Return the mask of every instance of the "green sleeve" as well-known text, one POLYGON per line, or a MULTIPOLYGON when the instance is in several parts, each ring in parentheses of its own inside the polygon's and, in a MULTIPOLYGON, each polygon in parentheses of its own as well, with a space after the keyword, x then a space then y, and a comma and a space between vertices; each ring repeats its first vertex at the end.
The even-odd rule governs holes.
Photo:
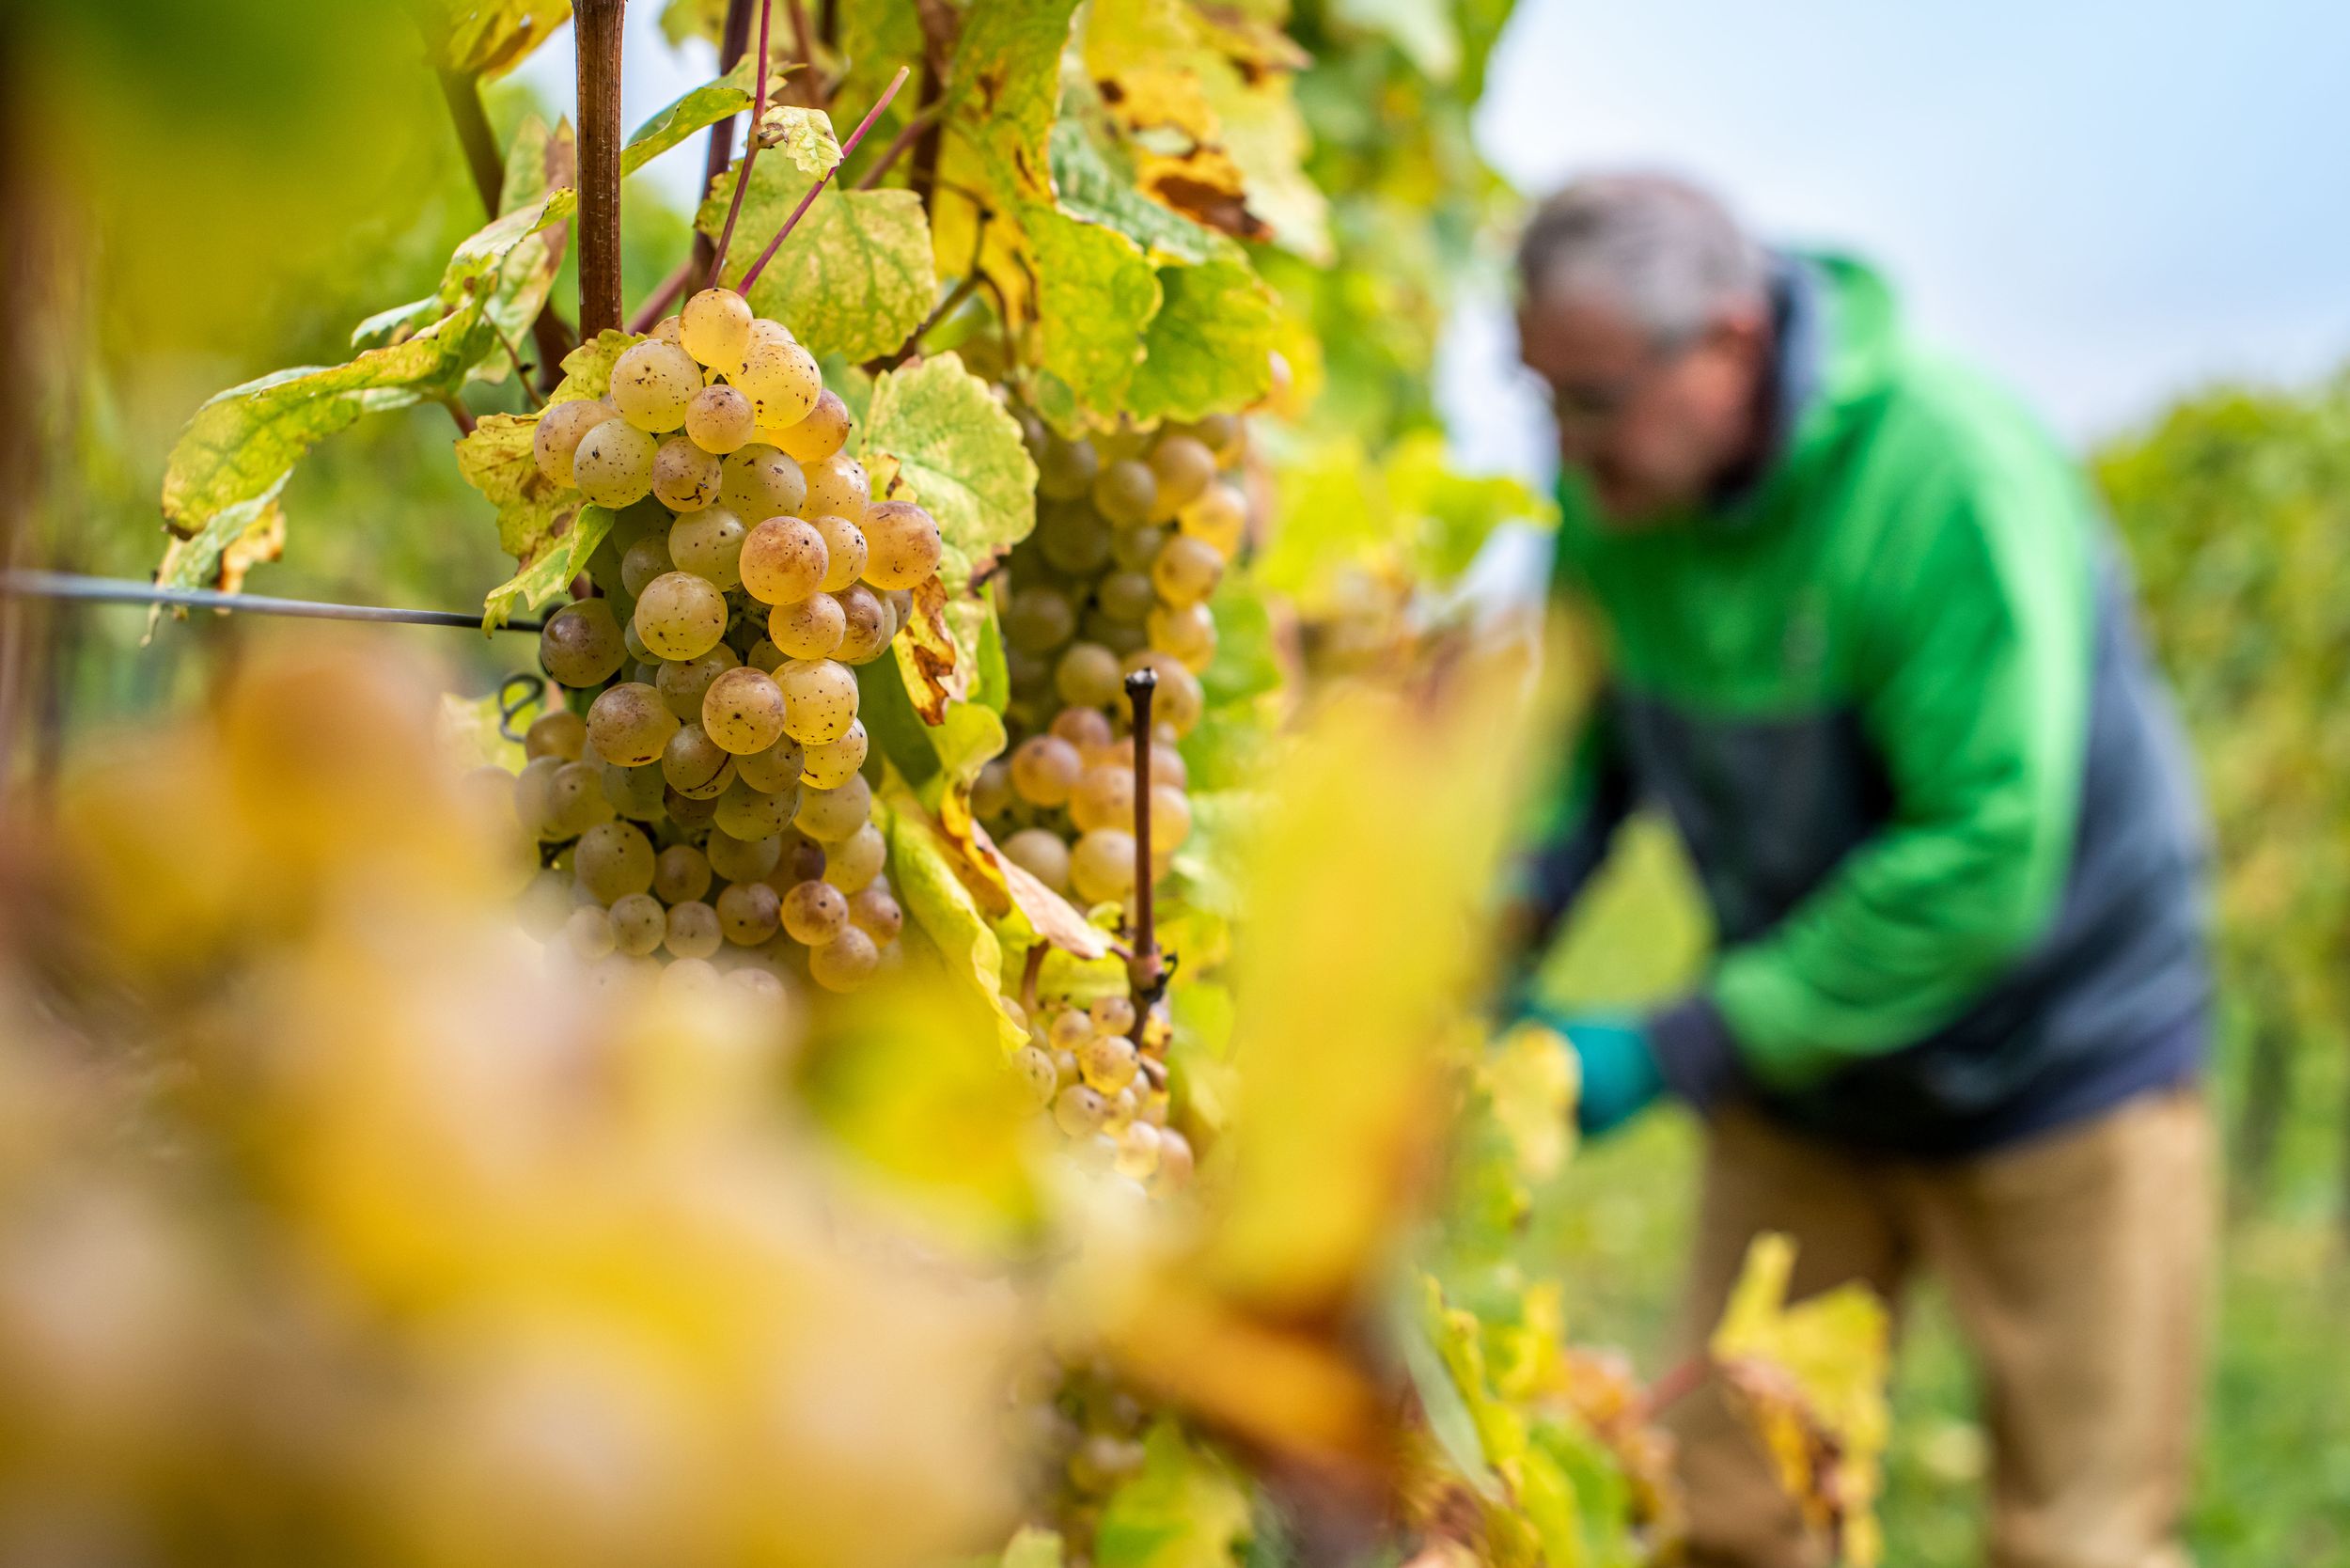
POLYGON ((1992 478, 1947 479, 1932 487, 1872 560, 1856 657, 1861 723, 1888 770, 1894 804, 1888 823, 1764 937, 1723 954, 1710 992, 1749 1070, 1772 1087, 1797 1089, 1848 1060, 1913 1044, 1959 1014, 2048 924, 2064 886, 2077 816, 2092 655, 2091 532, 2084 495, 2053 454, 1992 478))

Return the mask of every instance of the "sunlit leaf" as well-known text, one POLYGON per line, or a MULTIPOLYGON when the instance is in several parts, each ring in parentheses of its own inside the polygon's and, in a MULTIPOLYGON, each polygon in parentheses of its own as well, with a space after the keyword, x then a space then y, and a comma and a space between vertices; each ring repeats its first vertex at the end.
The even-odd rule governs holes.
POLYGON ((574 514, 571 527, 556 537, 545 551, 485 596, 483 628, 487 633, 512 618, 517 604, 535 610, 566 590, 574 579, 587 571, 588 559, 613 527, 614 513, 603 508, 587 504, 574 514))
MULTIPOLYGON (((895 352, 928 315, 938 291, 932 240, 918 196, 901 189, 862 191, 827 188, 813 203, 755 283, 749 297, 759 313, 785 322, 812 353, 860 361, 895 352)), ((813 180, 788 157, 759 158, 744 199, 728 260, 728 280, 738 281, 806 194, 813 180)), ((716 184, 696 216, 700 230, 714 238, 723 230, 740 163, 716 184)))
POLYGON ((1011 416, 983 382, 965 369, 960 357, 950 352, 877 377, 866 426, 866 447, 893 455, 915 498, 936 520, 946 543, 976 565, 1026 537, 1033 527, 1036 469, 1011 416))
POLYGON ((1249 1497, 1231 1466, 1191 1444, 1172 1419, 1161 1419, 1146 1435, 1143 1471, 1115 1490, 1104 1506, 1095 1537, 1095 1561, 1103 1568, 1229 1568, 1234 1544, 1247 1534, 1249 1497))
POLYGON ((411 0, 425 28, 433 66, 457 74, 496 77, 511 70, 547 39, 571 15, 570 0, 411 0))

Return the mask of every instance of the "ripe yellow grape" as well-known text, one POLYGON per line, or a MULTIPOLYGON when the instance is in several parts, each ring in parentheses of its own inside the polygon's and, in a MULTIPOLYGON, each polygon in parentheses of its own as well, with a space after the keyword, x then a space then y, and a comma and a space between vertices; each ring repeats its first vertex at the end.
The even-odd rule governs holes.
POLYGON ((1089 710, 1118 702, 1122 697, 1122 672, 1119 657, 1104 645, 1080 640, 1062 652, 1054 669, 1054 689, 1063 701, 1089 710))
POLYGON ((755 313, 744 296, 732 289, 713 287, 700 290, 687 300, 680 314, 682 346, 699 363, 731 375, 740 369, 755 313))
POLYGON ((1165 435, 1152 451, 1148 463, 1157 486, 1153 516, 1170 520, 1205 492, 1216 476, 1216 459, 1204 444, 1181 432, 1165 435))
POLYGON ((1144 667, 1153 668, 1159 679, 1153 698, 1152 718, 1154 726, 1165 724, 1177 740, 1189 733, 1198 721, 1204 709, 1204 696, 1198 678, 1172 657, 1152 649, 1129 656, 1123 663, 1128 674, 1144 667))
POLYGON ((573 852, 574 875, 599 902, 608 905, 623 896, 646 892, 651 886, 654 869, 654 851, 644 832, 630 823, 606 822, 588 828, 581 837, 573 852))
POLYGON ((870 661, 886 649, 898 627, 890 602, 863 584, 855 584, 831 596, 839 604, 843 616, 843 636, 833 656, 842 663, 857 666, 870 661))
POLYGON ((1133 624, 1141 623, 1156 601, 1156 592, 1149 576, 1139 572, 1120 570, 1104 575, 1095 588, 1096 605, 1104 616, 1116 621, 1133 624))
POLYGON ((566 687, 599 686, 619 669, 626 655, 625 642, 608 599, 592 598, 567 604, 551 616, 540 633, 540 661, 551 678, 566 687))
POLYGON ((667 787, 689 799, 716 799, 734 780, 734 757, 716 744, 698 722, 683 723, 665 745, 660 767, 667 787))
POLYGON ((1074 1050, 1093 1036, 1094 1030, 1089 1015, 1084 1010, 1072 1008, 1053 1013, 1047 1022, 1045 1034, 1048 1045, 1056 1049, 1074 1050))
POLYGON ((1085 771, 1071 792, 1068 807, 1072 822, 1082 831, 1103 828, 1132 829, 1134 819, 1135 792, 1132 771, 1106 761, 1085 771))
POLYGON ((839 739, 856 718, 859 694, 855 680, 847 667, 831 660, 794 660, 779 667, 774 676, 788 700, 787 733, 806 745, 817 745, 839 739))
POLYGON ((1196 674, 1205 670, 1216 648, 1215 628, 1212 614, 1203 603, 1181 605, 1166 604, 1154 606, 1145 619, 1150 647, 1176 658, 1196 674))
POLYGON ((727 625, 728 607, 722 591, 707 578, 685 570, 670 571, 648 584, 638 599, 632 624, 650 651, 665 659, 688 660, 718 647, 727 625))
POLYGON ((768 876, 779 860, 781 853, 780 834, 747 839, 739 839, 713 827, 705 842, 704 852, 714 873, 732 882, 759 881, 768 876))
POLYGON ((1090 494, 1096 510, 1110 523, 1121 528, 1131 528, 1150 521, 1157 502, 1157 479, 1149 466, 1133 459, 1120 459, 1103 467, 1091 485, 1090 494))
POLYGON ((1138 1072, 1137 1053, 1132 1042, 1120 1034, 1092 1034, 1073 1049, 1084 1081, 1089 1087, 1105 1095, 1114 1095, 1135 1081, 1138 1072))
POLYGON ((1049 433, 1038 457, 1040 494, 1051 499, 1072 500, 1088 495, 1099 473, 1099 456, 1091 442, 1081 438, 1073 442, 1049 433))
POLYGON ((672 511, 690 511, 706 505, 715 497, 720 475, 720 461, 682 433, 664 437, 656 450, 652 469, 651 487, 654 496, 672 511))
POLYGON ((573 909, 568 917, 564 930, 565 940, 572 952, 580 959, 592 962, 607 955, 614 950, 615 937, 608 915, 600 905, 587 905, 573 909))
POLYGON ((807 519, 822 540, 826 548, 827 569, 819 588, 824 592, 838 592, 849 588, 863 576, 868 557, 868 547, 864 533, 855 523, 836 515, 819 514, 807 519))
POLYGON ((849 916, 851 923, 884 947, 895 940, 902 929, 903 916, 901 908, 889 889, 885 885, 871 884, 849 897, 849 916))
POLYGON ((651 330, 650 337, 672 346, 682 347, 682 323, 680 316, 674 313, 661 319, 651 330))
POLYGON ((767 604, 793 604, 815 595, 830 569, 829 554, 822 533, 813 524, 796 517, 772 515, 750 529, 738 556, 743 586, 757 599, 767 604))
POLYGON ((861 463, 845 453, 838 452, 803 465, 807 492, 798 510, 802 516, 836 515, 862 525, 871 501, 869 478, 861 463))
POLYGON ((1048 808, 1064 805, 1082 774, 1083 763, 1077 749, 1056 735, 1044 734, 1027 737, 1011 754, 1010 767, 1012 785, 1022 798, 1034 805, 1048 808))
POLYGON ((1151 568, 1152 582, 1159 596, 1169 604, 1180 606, 1198 604, 1210 597, 1223 575, 1224 558, 1211 544, 1195 537, 1179 534, 1167 541, 1151 568))
POLYGON ((747 530, 735 513, 721 506, 707 506, 677 517, 668 530, 667 548, 677 570, 693 572, 723 590, 740 586, 740 557, 747 530))
POLYGON ((650 492, 652 463, 658 445, 656 438, 623 418, 608 418, 589 429, 578 443, 572 457, 573 482, 588 500, 609 508, 626 507, 650 492))
POLYGON ((824 389, 804 419, 776 432, 774 443, 803 464, 819 462, 841 450, 853 427, 853 419, 843 400, 833 390, 824 389))
POLYGON ((700 717, 702 698, 711 682, 726 670, 736 667, 739 663, 731 648, 722 642, 692 659, 664 663, 658 670, 654 683, 671 712, 682 722, 697 723, 700 717))
POLYGON ((727 456, 722 463, 719 501, 752 525, 772 517, 797 514, 804 503, 808 486, 802 466, 777 448, 763 442, 754 442, 727 456))
POLYGON ((807 659, 829 657, 839 649, 846 628, 845 615, 837 597, 821 592, 793 603, 775 605, 768 619, 769 638, 779 652, 790 657, 807 659))
POLYGON ((769 334, 755 334, 746 346, 739 370, 729 373, 729 378, 752 400, 757 424, 763 431, 781 431, 798 423, 812 410, 822 388, 821 369, 812 354, 799 343, 769 334))
POLYGON ((700 899, 711 884, 713 871, 702 851, 690 844, 675 844, 663 849, 657 856, 652 890, 664 902, 671 904, 700 899))
POLYGON ((869 886, 880 873, 886 859, 886 841, 879 827, 869 822, 842 839, 823 847, 821 852, 822 862, 817 873, 847 895, 854 895, 869 886))
POLYGON ((865 580, 885 589, 911 589, 931 577, 937 570, 944 550, 937 523, 920 507, 907 502, 884 502, 868 509, 861 523, 869 551, 865 580))
POLYGON ((669 554, 666 529, 645 533, 631 543, 623 553, 620 565, 622 582, 631 596, 640 595, 646 585, 661 574, 677 569, 669 554))
POLYGON ((681 830, 689 832, 709 826, 714 821, 718 801, 714 799, 693 799, 665 789, 664 810, 671 822, 681 830))
POLYGON ((529 726, 524 739, 525 756, 529 760, 551 755, 565 760, 578 760, 585 745, 585 725, 580 716, 567 708, 559 708, 542 715, 529 726))
POLYGON ((591 705, 587 720, 589 744, 604 761, 630 768, 656 761, 679 723, 652 685, 627 682, 605 689, 591 705))
POLYGON ((880 964, 880 949, 869 935, 853 926, 844 927, 830 942, 810 950, 808 965, 811 978, 827 990, 843 993, 854 990, 871 977, 880 964))
POLYGON ((585 434, 596 425, 616 416, 616 412, 599 400, 574 399, 554 403, 540 415, 533 432, 533 458, 542 476, 556 486, 569 489, 574 484, 573 456, 585 434))
POLYGON ((605 796, 619 815, 639 821, 650 821, 662 815, 665 780, 657 763, 626 768, 607 762, 603 765, 603 785, 605 796))
POLYGON ((1113 828, 1098 828, 1084 833, 1070 851, 1070 883, 1079 897, 1089 904, 1120 901, 1135 889, 1134 840, 1128 832, 1113 828))
POLYGON ((775 792, 797 785, 804 772, 805 752, 800 743, 786 735, 762 751, 744 755, 737 760, 738 775, 752 788, 767 792, 775 792))
POLYGON ((1187 840, 1192 830, 1193 819, 1187 797, 1179 786, 1154 782, 1149 790, 1153 855, 1173 852, 1187 840))
POLYGON ((1095 1030, 1103 1034, 1123 1036, 1131 1034, 1136 1016, 1133 1002, 1124 996, 1110 996, 1098 998, 1089 1005, 1087 1012, 1095 1030))
POLYGON ((774 937, 780 926, 781 901, 775 888, 760 881, 733 882, 718 895, 714 908, 725 940, 738 946, 754 947, 774 937))
POLYGON ((849 924, 848 898, 833 886, 821 880, 802 882, 791 887, 782 899, 782 927, 796 940, 814 949, 831 941, 849 924))
POLYGON ((683 423, 686 408, 703 384, 700 369, 682 348, 655 337, 630 347, 613 365, 609 396, 624 419, 643 431, 665 432, 676 430, 683 423))
POLYGON ((1049 653, 1069 641, 1076 631, 1076 612, 1068 595, 1057 588, 1042 585, 1018 589, 1012 596, 1004 612, 1002 631, 1008 645, 1018 651, 1036 654, 1049 653))
POLYGON ((737 666, 715 677, 703 696, 702 723, 713 742, 734 755, 762 752, 783 736, 786 712, 784 692, 770 675, 748 666, 737 666))
POLYGON ((648 955, 661 946, 666 935, 666 914, 661 902, 649 893, 639 891, 624 895, 611 904, 608 914, 618 950, 633 956, 648 955))
POLYGON ((871 791, 861 775, 852 774, 842 785, 830 789, 805 788, 792 823, 810 839, 829 845, 849 838, 870 823, 871 791))
POLYGON ((1209 415, 1183 428, 1184 431, 1204 445, 1221 463, 1240 455, 1244 427, 1239 416, 1226 413, 1209 415))
POLYGON ((859 771, 869 753, 870 742, 862 722, 853 721, 845 733, 836 741, 805 749, 802 780, 814 788, 827 790, 838 789, 859 771))
MULTIPOLYGON (((1071 1137, 1082 1137, 1097 1132, 1108 1115, 1107 1102, 1097 1091, 1082 1084, 1076 1084, 1060 1090, 1053 1103, 1053 1116, 1057 1126, 1071 1137)), ((1094 1490, 1105 1491, 1109 1489, 1105 1483, 1094 1490)))
POLYGON ((1165 784, 1181 790, 1187 786, 1187 767, 1177 749, 1154 737, 1150 746, 1148 768, 1151 783, 1165 784))
POLYGON ((669 951, 679 959, 705 959, 721 946, 722 934, 716 914, 710 904, 696 899, 673 904, 667 913, 665 941, 669 951))
POLYGON ((760 792, 751 788, 739 777, 715 802, 712 820, 720 828, 736 838, 754 839, 777 834, 790 823, 801 801, 797 786, 777 792, 760 792))
POLYGON ((601 764, 582 760, 560 760, 548 779, 547 807, 552 839, 574 838, 595 824, 610 821, 615 814, 602 789, 601 764))
POLYGON ((1228 561, 1236 557, 1246 530, 1246 504, 1237 488, 1221 482, 1210 485, 1199 497, 1177 513, 1177 525, 1181 533, 1208 544, 1228 561))
POLYGON ((1048 727, 1049 731, 1070 744, 1090 763, 1093 753, 1112 745, 1114 732, 1109 719, 1093 705, 1072 704, 1056 714, 1048 727))

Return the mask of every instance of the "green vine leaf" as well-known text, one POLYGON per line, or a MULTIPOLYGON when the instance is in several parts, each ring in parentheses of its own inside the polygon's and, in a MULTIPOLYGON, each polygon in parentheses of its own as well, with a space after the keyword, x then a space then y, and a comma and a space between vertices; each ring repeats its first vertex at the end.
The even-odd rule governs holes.
MULTIPOLYGON (((932 238, 919 197, 909 190, 826 191, 816 200, 752 288, 749 300, 759 313, 786 322, 813 353, 861 361, 895 352, 927 318, 938 290, 932 238)), ((729 261, 729 279, 737 282, 813 182, 790 158, 767 158, 757 162, 744 197, 729 261)), ((698 227, 713 238, 723 230, 733 184, 732 177, 720 180, 696 216, 698 227)))
POLYGON ((447 0, 419 7, 431 61, 436 69, 458 74, 493 78, 507 73, 544 42, 571 15, 570 0, 447 0))
POLYGON ((1096 1533, 1094 1560, 1101 1568, 1224 1568, 1231 1562, 1233 1546, 1248 1534, 1250 1512, 1248 1494, 1229 1464, 1186 1440, 1180 1426, 1171 1418, 1161 1418, 1146 1436, 1143 1470, 1114 1492, 1104 1506, 1096 1533))
POLYGON ((761 146, 780 149, 803 174, 812 180, 823 176, 838 165, 842 153, 828 114, 822 110, 796 105, 773 105, 766 111, 761 123, 761 146))
POLYGON ((1127 407, 1134 417, 1189 419, 1250 404, 1269 390, 1276 322, 1272 293, 1243 260, 1212 260, 1198 265, 1161 267, 1158 275, 1164 301, 1148 330, 1143 359, 1131 384, 1127 407))
POLYGON ((534 610, 566 590, 571 583, 587 569, 589 558, 613 527, 616 514, 603 508, 587 504, 578 509, 568 530, 537 558, 485 596, 483 632, 493 632, 513 616, 517 603, 534 610))
POLYGON ((866 449, 896 458, 902 481, 937 522, 946 543, 976 565, 1024 539, 1033 527, 1036 469, 1014 419, 983 381, 967 371, 958 354, 948 353, 877 377, 867 420, 866 449))
MULTIPOLYGON (((733 69, 713 81, 682 95, 641 125, 621 149, 622 176, 633 174, 658 156, 706 128, 754 106, 756 61, 748 53, 733 69)), ((797 64, 770 69, 770 103, 776 86, 800 68, 797 64)))

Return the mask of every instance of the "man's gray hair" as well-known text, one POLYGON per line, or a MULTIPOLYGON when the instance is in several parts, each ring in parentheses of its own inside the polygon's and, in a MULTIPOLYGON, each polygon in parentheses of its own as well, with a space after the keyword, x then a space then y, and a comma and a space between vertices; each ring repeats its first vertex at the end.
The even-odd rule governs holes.
POLYGON ((1766 299, 1769 279, 1765 256, 1719 200, 1693 184, 1660 175, 1611 175, 1577 179, 1542 203, 1523 231, 1516 254, 1522 299, 1568 293, 1595 296, 1622 308, 1660 342, 1683 342, 1703 331, 1724 308, 1766 299))

